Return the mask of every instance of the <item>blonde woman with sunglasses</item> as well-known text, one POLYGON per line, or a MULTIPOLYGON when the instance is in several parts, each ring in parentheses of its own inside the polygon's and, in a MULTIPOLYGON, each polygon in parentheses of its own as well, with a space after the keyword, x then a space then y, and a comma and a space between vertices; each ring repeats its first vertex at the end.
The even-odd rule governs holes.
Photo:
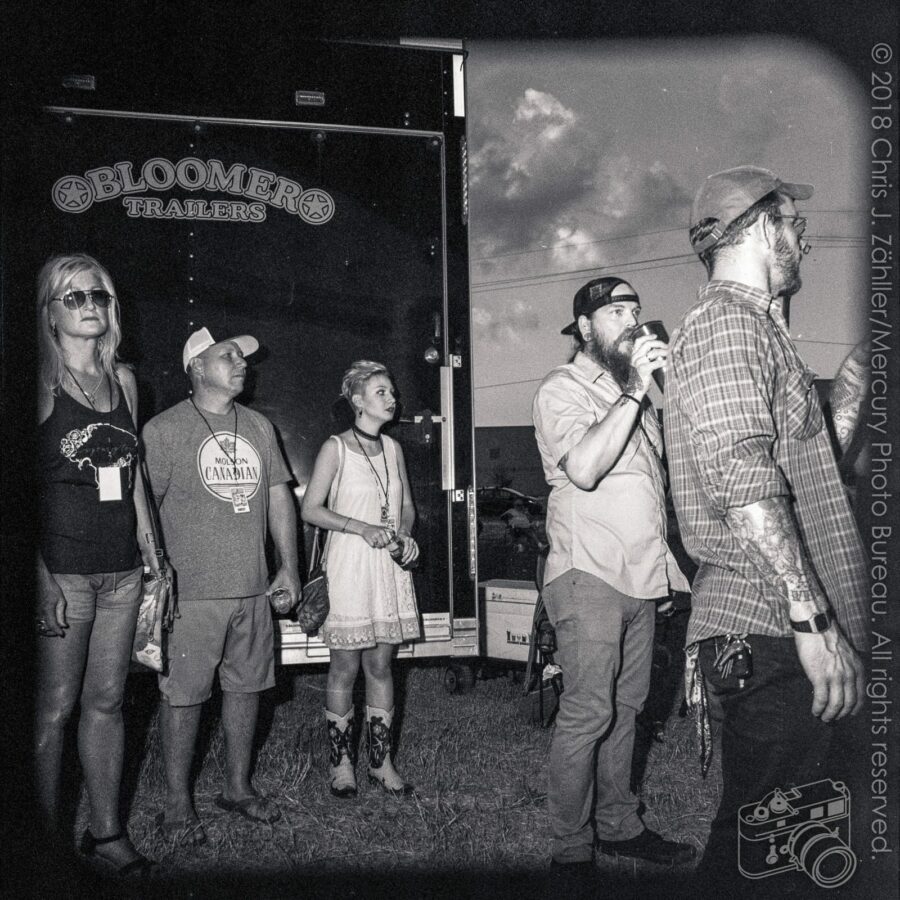
POLYGON ((37 559, 35 735, 35 780, 37 800, 45 827, 52 836, 60 829, 60 788, 65 725, 79 702, 78 750, 89 801, 91 818, 79 842, 81 853, 120 875, 145 875, 152 864, 135 849, 119 819, 119 794, 124 752, 124 730, 121 708, 141 592, 142 563, 157 571, 160 563, 154 555, 145 494, 138 484, 137 391, 134 373, 116 358, 120 339, 119 306, 109 272, 91 256, 76 254, 49 258, 39 274, 37 288, 40 371, 38 395, 38 461, 41 490, 41 535, 37 559))

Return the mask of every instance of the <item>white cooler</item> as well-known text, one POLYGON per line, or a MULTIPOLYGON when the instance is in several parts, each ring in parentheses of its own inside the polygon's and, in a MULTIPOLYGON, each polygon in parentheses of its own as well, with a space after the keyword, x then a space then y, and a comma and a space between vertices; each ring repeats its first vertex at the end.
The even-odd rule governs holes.
POLYGON ((479 583, 479 593, 482 605, 482 620, 485 624, 485 655, 489 658, 527 663, 534 611, 538 593, 533 582, 504 579, 495 579, 479 583))

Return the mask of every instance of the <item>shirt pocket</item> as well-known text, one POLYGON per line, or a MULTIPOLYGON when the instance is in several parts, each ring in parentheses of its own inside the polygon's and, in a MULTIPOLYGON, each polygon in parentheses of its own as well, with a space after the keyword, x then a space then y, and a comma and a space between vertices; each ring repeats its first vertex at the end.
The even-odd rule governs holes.
POLYGON ((789 432, 792 438, 804 441, 809 440, 822 430, 824 423, 822 410, 814 384, 815 376, 809 368, 792 368, 787 371, 785 383, 786 417, 789 432))

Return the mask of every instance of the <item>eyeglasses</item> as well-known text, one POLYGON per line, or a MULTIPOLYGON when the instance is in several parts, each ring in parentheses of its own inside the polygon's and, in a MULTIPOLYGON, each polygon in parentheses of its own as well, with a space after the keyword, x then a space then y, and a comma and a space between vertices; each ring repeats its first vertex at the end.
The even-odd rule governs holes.
POLYGON ((83 308, 87 302, 88 298, 92 301, 93 305, 99 308, 107 308, 115 298, 107 291, 103 289, 84 290, 72 290, 60 297, 52 298, 51 302, 58 301, 63 303, 68 310, 72 311, 83 308))
POLYGON ((805 217, 797 215, 786 215, 778 214, 778 218, 782 220, 791 221, 797 234, 802 234, 805 230, 807 225, 808 219, 805 217))

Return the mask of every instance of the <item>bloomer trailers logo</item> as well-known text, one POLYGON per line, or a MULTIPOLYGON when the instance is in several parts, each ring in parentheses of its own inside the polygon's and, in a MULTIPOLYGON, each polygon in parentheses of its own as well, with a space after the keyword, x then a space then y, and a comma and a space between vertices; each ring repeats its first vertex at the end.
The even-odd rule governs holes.
POLYGON ((826 779, 783 791, 776 788, 760 801, 742 806, 738 813, 738 866, 741 873, 752 880, 791 871, 802 871, 821 888, 835 888, 845 884, 855 872, 857 859, 850 847, 850 791, 842 782, 826 779))
POLYGON ((221 160, 186 157, 176 162, 156 157, 146 161, 137 172, 134 162, 124 161, 87 170, 83 175, 65 175, 56 181, 51 190, 52 202, 63 212, 78 214, 85 212, 97 203, 120 199, 129 218, 255 222, 265 221, 268 206, 296 216, 311 225, 323 225, 331 219, 335 211, 335 202, 328 192, 320 188, 304 188, 294 180, 257 167, 234 162, 227 168, 221 160), (245 198, 240 200, 194 198, 170 199, 142 195, 149 191, 166 192, 174 188, 190 191, 218 192, 245 198))
POLYGON ((260 486, 261 461, 256 449, 239 434, 235 439, 234 433, 220 432, 207 438, 201 445, 197 457, 198 470, 205 488, 220 500, 233 502, 236 489, 247 502, 254 497, 260 486))

